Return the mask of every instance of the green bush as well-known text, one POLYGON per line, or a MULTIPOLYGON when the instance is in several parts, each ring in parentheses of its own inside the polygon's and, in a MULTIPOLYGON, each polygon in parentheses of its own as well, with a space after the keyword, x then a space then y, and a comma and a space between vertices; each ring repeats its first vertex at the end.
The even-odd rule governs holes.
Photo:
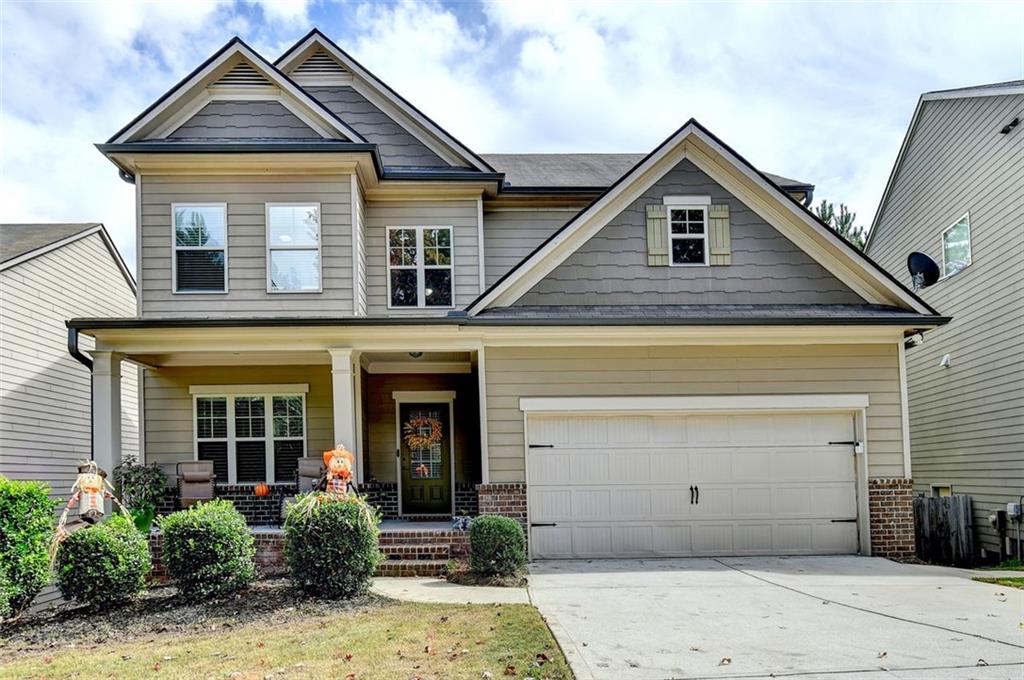
POLYGON ((379 550, 379 517, 377 511, 355 496, 339 499, 318 492, 300 496, 297 502, 288 506, 285 521, 285 557, 289 566, 293 583, 305 593, 328 598, 347 598, 365 593, 381 557, 379 550))
POLYGON ((131 519, 123 514, 117 514, 105 522, 79 529, 63 540, 57 552, 56 567, 57 583, 64 597, 85 604, 100 606, 120 603, 133 597, 145 588, 146 578, 151 568, 151 560, 147 538, 139 533, 131 519))
POLYGON ((213 500, 171 514, 157 521, 163 532, 163 546, 162 559, 168 575, 178 588, 181 595, 191 599, 203 599, 231 594, 252 582, 255 577, 255 544, 244 517, 236 510, 231 502, 223 500, 213 500))
POLYGON ((510 518, 499 516, 481 516, 473 521, 469 529, 470 545, 470 567, 474 572, 485 575, 514 576, 524 569, 526 562, 526 543, 523 529, 518 522, 510 518))
POLYGON ((10 602, 13 592, 12 585, 7 576, 4 568, 0 565, 0 622, 6 620, 12 613, 10 602))
POLYGON ((16 616, 29 605, 48 582, 50 577, 49 548, 53 536, 55 521, 54 509, 56 504, 48 497, 49 489, 45 483, 34 481, 16 481, 0 476, 0 570, 6 574, 7 584, 5 588, 10 614, 16 616))

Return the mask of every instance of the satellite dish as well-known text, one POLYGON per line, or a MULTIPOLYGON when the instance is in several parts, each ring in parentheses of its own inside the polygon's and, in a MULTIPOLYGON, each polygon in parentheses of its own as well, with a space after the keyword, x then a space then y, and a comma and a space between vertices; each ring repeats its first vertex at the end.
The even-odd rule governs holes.
POLYGON ((907 263, 907 267, 912 277, 913 289, 916 291, 923 287, 927 287, 934 284, 940 278, 940 269, 936 262, 926 254, 919 252, 913 252, 908 256, 907 263))

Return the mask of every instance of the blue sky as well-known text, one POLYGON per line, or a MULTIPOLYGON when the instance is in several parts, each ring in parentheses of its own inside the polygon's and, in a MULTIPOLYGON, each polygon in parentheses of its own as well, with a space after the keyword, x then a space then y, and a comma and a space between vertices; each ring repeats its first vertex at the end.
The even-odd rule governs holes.
POLYGON ((799 3, 795 2, 645 3, 474 2, 454 3, 341 3, 270 0, 263 2, 19 2, 0 2, 0 221, 103 221, 129 262, 134 262, 134 193, 91 145, 106 139, 236 33, 271 60, 315 25, 461 140, 478 152, 647 151, 693 115, 761 169, 817 184, 817 196, 845 202, 869 225, 919 94, 923 91, 1024 78, 1024 2, 978 3, 799 3))

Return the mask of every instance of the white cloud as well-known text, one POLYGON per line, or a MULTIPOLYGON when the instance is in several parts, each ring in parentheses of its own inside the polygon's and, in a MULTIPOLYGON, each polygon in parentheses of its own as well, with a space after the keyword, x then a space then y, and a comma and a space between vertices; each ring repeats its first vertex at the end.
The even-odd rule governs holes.
POLYGON ((5 3, 1 26, 3 63, 0 75, 0 187, 6 200, 0 206, 2 220, 101 220, 108 226, 129 262, 134 259, 134 196, 92 144, 107 138, 238 32, 271 60, 315 23, 341 25, 338 43, 444 127, 478 151, 647 151, 693 115, 760 168, 818 184, 818 195, 847 202, 868 222, 876 205, 918 95, 926 90, 1022 77, 1024 4, 941 4, 617 3, 505 2, 447 6, 425 3, 330 5, 275 0, 222 3, 209 0, 183 2, 5 3))

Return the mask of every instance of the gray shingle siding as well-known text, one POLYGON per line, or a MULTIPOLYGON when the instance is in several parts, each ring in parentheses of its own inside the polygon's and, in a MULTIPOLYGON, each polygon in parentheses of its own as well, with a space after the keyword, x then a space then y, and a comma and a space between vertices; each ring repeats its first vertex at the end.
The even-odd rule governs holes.
POLYGON ((167 137, 174 139, 247 139, 251 138, 272 139, 322 139, 320 135, 277 101, 212 101, 204 107, 167 137))
POLYGON ((690 162, 684 159, 518 301, 519 305, 729 304, 864 304, 863 299, 690 162), (695 267, 651 267, 647 265, 646 220, 645 205, 662 203, 663 195, 710 195, 714 204, 728 204, 730 209, 732 264, 727 266, 695 267))
POLYGON ((492 285, 520 262, 576 214, 577 210, 573 209, 524 209, 489 211, 484 214, 485 267, 487 287, 492 285))
POLYGON ((998 550, 997 536, 988 524, 987 515, 1017 498, 1024 486, 1024 389, 1024 370, 1019 347, 1024 318, 1024 128, 1019 127, 1004 136, 998 131, 1015 117, 1024 115, 1024 94, 925 101, 878 220, 868 254, 906 285, 911 281, 904 265, 909 252, 922 251, 941 263, 941 233, 965 213, 970 213, 972 264, 959 273, 919 292, 939 312, 953 317, 951 324, 927 333, 924 343, 907 351, 912 468, 916 491, 929 492, 933 484, 952 485, 953 491, 974 497, 975 527, 983 548, 998 550), (950 354, 950 367, 940 368, 941 357, 950 354))
POLYGON ((387 167, 449 167, 449 164, 432 151, 404 128, 350 86, 310 86, 305 89, 328 109, 371 143, 378 144, 382 162, 387 167))

